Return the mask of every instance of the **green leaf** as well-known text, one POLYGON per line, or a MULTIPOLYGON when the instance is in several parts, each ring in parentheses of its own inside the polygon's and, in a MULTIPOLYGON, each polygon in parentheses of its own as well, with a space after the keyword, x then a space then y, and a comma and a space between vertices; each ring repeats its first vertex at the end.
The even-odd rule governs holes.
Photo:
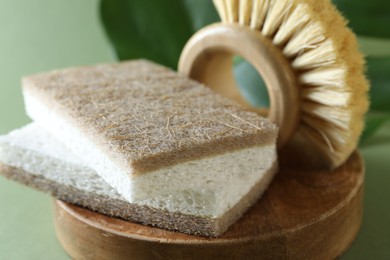
POLYGON ((100 8, 102 22, 109 38, 113 45, 117 55, 120 60, 141 58, 149 59, 172 68, 176 68, 181 51, 187 41, 198 28, 202 27, 218 18, 210 0, 152 0, 102 0, 100 8))
POLYGON ((193 31, 195 32, 209 24, 211 24, 220 21, 220 19, 212 1, 213 0, 184 0, 191 21, 193 26, 193 31))
POLYGON ((366 35, 367 36, 383 37, 390 38, 390 32, 389 28, 390 22, 390 1, 386 0, 333 0, 333 1, 341 12, 347 17, 353 30, 358 34, 366 35))
POLYGON ((371 82, 371 89, 370 93, 371 99, 371 109, 378 111, 385 111, 390 112, 390 57, 376 57, 372 58, 367 58, 368 77, 371 82))
POLYGON ((359 36, 358 39, 361 51, 366 55, 370 57, 377 57, 390 56, 390 39, 382 38, 367 37, 363 36, 359 36))
POLYGON ((363 143, 369 139, 371 137, 384 125, 388 122, 390 121, 390 114, 388 113, 380 113, 370 112, 366 117, 366 126, 361 138, 361 143, 363 143))

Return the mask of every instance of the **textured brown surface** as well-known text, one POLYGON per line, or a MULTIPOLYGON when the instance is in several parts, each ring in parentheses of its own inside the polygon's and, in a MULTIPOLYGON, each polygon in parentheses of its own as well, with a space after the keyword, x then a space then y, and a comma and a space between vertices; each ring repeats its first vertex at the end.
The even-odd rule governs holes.
POLYGON ((205 238, 175 233, 106 217, 81 208, 60 202, 55 202, 55 222, 58 238, 70 256, 76 259, 151 259, 318 259, 333 259, 339 256, 353 241, 359 229, 362 219, 364 168, 362 159, 358 153, 354 153, 346 163, 332 172, 307 168, 305 164, 305 158, 298 158, 295 150, 281 154, 282 169, 263 197, 236 223, 223 235, 217 238, 205 238))
MULTIPOLYGON (((146 206, 141 206, 107 196, 85 191, 81 189, 50 180, 42 176, 36 175, 17 168, 0 163, 0 174, 11 180, 15 181, 41 191, 48 193, 56 198, 66 202, 81 206, 108 216, 121 218, 143 224, 194 235, 213 237, 221 235, 246 212, 248 208, 252 206, 261 195, 263 191, 262 187, 267 187, 272 178, 264 178, 233 207, 219 218, 200 217, 154 209, 146 206)), ((272 173, 276 171, 277 165, 276 162, 267 172, 272 173)))
POLYGON ((100 147, 121 169, 130 172, 129 167, 133 168, 135 173, 142 173, 181 162, 240 149, 276 142, 277 128, 266 120, 252 112, 246 111, 235 103, 214 93, 204 86, 168 69, 144 60, 114 64, 110 64, 56 71, 25 78, 23 84, 25 94, 31 95, 77 128, 100 147))

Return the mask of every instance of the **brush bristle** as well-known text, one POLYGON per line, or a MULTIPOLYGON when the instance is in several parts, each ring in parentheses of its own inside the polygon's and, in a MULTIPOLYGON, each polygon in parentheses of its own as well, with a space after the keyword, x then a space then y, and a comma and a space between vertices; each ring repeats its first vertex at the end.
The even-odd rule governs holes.
POLYGON ((331 168, 337 167, 346 161, 357 146, 362 131, 364 127, 364 117, 369 105, 367 95, 368 83, 364 75, 364 60, 358 49, 355 35, 347 28, 345 20, 329 0, 214 0, 215 5, 224 23, 238 23, 260 32, 271 40, 275 46, 279 47, 287 59, 291 61, 291 66, 294 70, 300 85, 301 107, 301 116, 297 134, 305 137, 307 144, 315 147, 321 152, 331 168))

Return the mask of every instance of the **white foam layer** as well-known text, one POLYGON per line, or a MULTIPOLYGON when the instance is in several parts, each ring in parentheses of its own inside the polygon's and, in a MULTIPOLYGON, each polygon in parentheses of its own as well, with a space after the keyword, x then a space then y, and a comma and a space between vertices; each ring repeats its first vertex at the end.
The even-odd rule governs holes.
POLYGON ((186 214, 201 216, 219 217, 235 205, 263 178, 272 178, 273 174, 265 176, 276 160, 276 148, 274 144, 242 150, 218 156, 183 163, 141 175, 130 176, 124 171, 116 166, 95 144, 86 137, 81 135, 79 131, 54 111, 49 109, 32 95, 24 92, 26 108, 28 115, 61 141, 78 156, 80 161, 94 169, 104 180, 114 188, 129 202, 186 214))
POLYGON ((92 169, 84 164, 58 141, 44 130, 35 122, 20 129, 16 130, 4 136, 0 136, 0 162, 23 170, 38 176, 42 176, 47 179, 66 186, 73 187, 77 189, 100 195, 108 196, 113 199, 125 200, 92 169))

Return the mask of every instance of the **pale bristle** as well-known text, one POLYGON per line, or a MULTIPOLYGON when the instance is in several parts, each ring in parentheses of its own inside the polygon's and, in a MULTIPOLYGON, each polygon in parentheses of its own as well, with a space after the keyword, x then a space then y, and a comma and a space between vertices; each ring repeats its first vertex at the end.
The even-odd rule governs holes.
POLYGON ((240 1, 239 4, 239 24, 243 25, 247 25, 250 24, 251 20, 252 10, 252 1, 240 1))
POLYGON ((293 36, 288 42, 282 52, 289 58, 297 55, 301 55, 305 51, 309 51, 318 47, 325 39, 323 29, 319 23, 314 21, 310 21, 309 23, 303 26, 300 30, 296 32, 293 36))
POLYGON ((228 23, 238 23, 257 31, 271 40, 282 52, 291 63, 292 69, 296 71, 297 78, 300 85, 301 107, 301 117, 297 135, 304 136, 309 144, 313 145, 322 152, 330 167, 337 167, 345 161, 356 147, 364 125, 364 116, 368 108, 368 100, 367 96, 368 84, 364 76, 364 63, 356 45, 355 37, 345 25, 345 21, 333 6, 330 0, 213 0, 223 22, 228 23))
POLYGON ((306 102, 302 106, 302 111, 309 115, 314 116, 316 116, 321 119, 344 130, 348 131, 351 126, 353 122, 351 122, 350 113, 344 108, 346 107, 338 106, 333 107, 329 106, 320 106, 319 104, 306 102))
POLYGON ((314 102, 320 105, 331 106, 331 107, 336 106, 342 106, 346 104, 350 104, 352 100, 351 99, 351 93, 349 92, 344 92, 332 89, 327 88, 329 87, 323 86, 318 86, 320 87, 315 87, 309 88, 307 87, 302 89, 301 94, 304 101, 310 102, 314 102))
POLYGON ((308 14, 307 8, 306 6, 302 4, 298 4, 295 9, 294 8, 290 14, 291 15, 286 16, 278 31, 273 39, 273 43, 276 45, 282 45, 286 43, 295 33, 301 30, 303 26, 307 24, 310 19, 310 17, 308 14))
POLYGON ((213 0, 213 2, 217 10, 220 17, 223 22, 227 22, 228 21, 227 12, 228 14, 225 4, 225 0, 213 0))
POLYGON ((300 70, 304 70, 327 66, 335 63, 337 58, 333 43, 330 39, 328 39, 318 46, 318 47, 303 53, 297 57, 292 63, 293 68, 300 70))
POLYGON ((270 0, 258 1, 254 0, 253 2, 252 19, 251 17, 250 27, 255 30, 260 30, 262 27, 264 23, 264 19, 267 13, 269 5, 270 0))
POLYGON ((227 16, 230 23, 237 23, 239 19, 238 17, 239 13, 239 0, 226 0, 225 4, 228 14, 227 16))
POLYGON ((346 68, 336 66, 332 67, 322 67, 305 72, 300 75, 299 80, 302 84, 305 84, 317 86, 333 86, 338 87, 341 89, 344 87, 345 83, 346 68))
POLYGON ((266 36, 270 37, 276 33, 280 26, 282 22, 288 13, 292 6, 292 4, 288 1, 279 1, 273 0, 269 6, 269 8, 266 16, 265 19, 263 27, 261 31, 264 36, 266 36))

